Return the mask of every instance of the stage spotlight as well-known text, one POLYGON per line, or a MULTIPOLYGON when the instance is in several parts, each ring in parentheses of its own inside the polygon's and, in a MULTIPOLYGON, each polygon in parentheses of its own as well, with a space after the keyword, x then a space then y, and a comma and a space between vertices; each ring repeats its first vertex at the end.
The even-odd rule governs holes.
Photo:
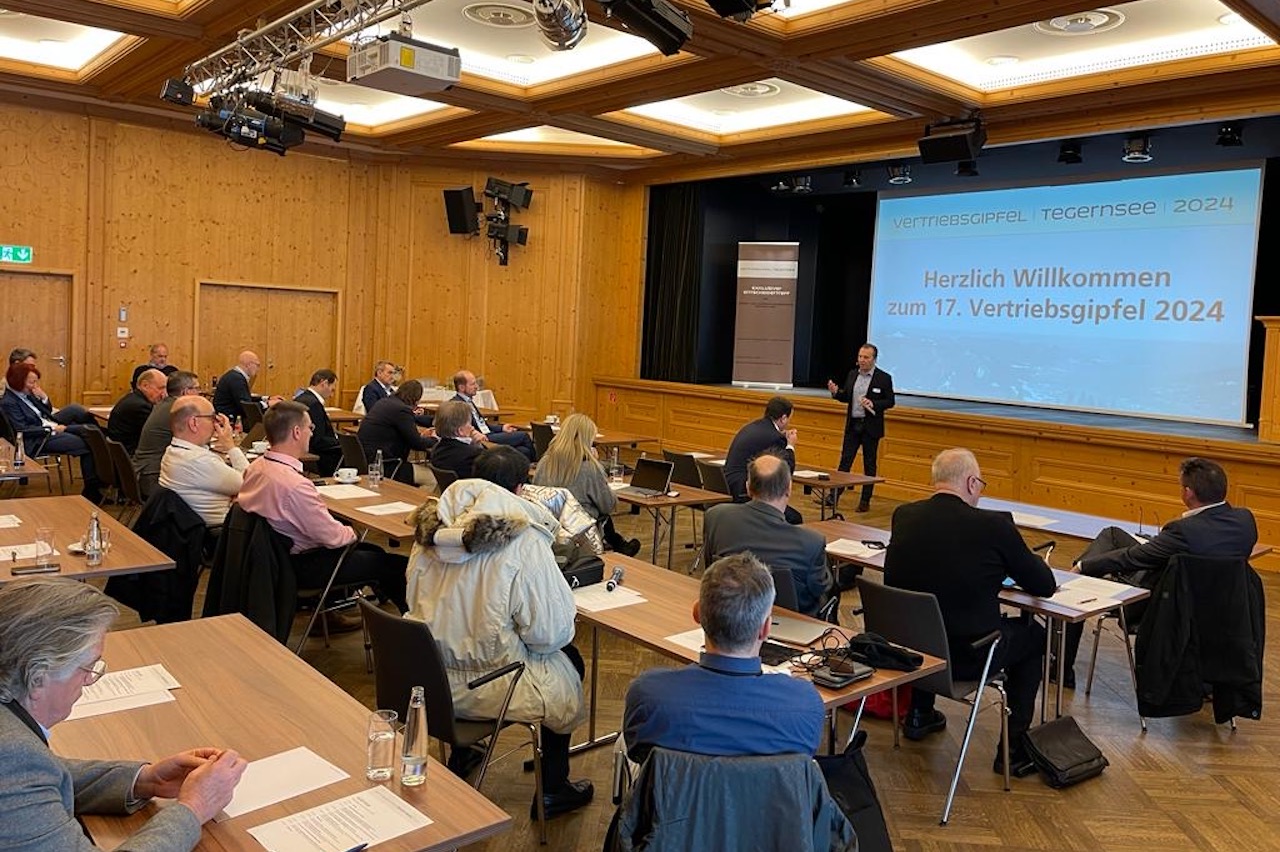
POLYGON ((1228 122, 1220 126, 1215 144, 1219 146, 1230 147, 1238 147, 1243 145, 1242 130, 1242 125, 1238 122, 1228 122))
POLYGON ((581 0, 534 0, 533 5, 536 23, 544 41, 550 49, 558 51, 570 50, 582 40, 587 30, 587 16, 581 0))
POLYGON ((900 186, 907 185, 912 182, 911 170, 909 165, 887 165, 888 181, 891 185, 900 186))
POLYGON ((1149 136, 1145 134, 1137 134, 1127 138, 1124 143, 1122 161, 1129 163, 1146 163, 1154 160, 1151 151, 1151 141, 1149 136))
POLYGON ((1081 164, 1083 162, 1082 149, 1082 143, 1073 140, 1071 141, 1064 141, 1060 145, 1057 161, 1060 164, 1071 165, 1081 164))
POLYGON ((810 194, 813 190, 811 176, 795 176, 793 179, 793 192, 796 194, 810 194))
POLYGON ((667 0, 600 0, 606 16, 619 22, 627 31, 648 41, 664 55, 669 56, 676 54, 692 34, 693 27, 687 14, 667 0))
POLYGON ((788 193, 793 192, 794 187, 789 178, 783 177, 779 177, 769 187, 770 191, 777 193, 788 193))
POLYGON ((862 175, 860 170, 849 170, 844 172, 842 187, 850 189, 862 187, 862 175))
POLYGON ((979 173, 976 161, 969 160, 957 163, 954 173, 955 176, 962 177, 978 177, 979 173))

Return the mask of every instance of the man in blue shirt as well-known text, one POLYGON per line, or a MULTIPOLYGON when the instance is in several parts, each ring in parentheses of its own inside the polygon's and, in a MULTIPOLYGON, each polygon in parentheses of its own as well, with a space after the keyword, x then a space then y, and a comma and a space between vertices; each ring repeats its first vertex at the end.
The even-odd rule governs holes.
POLYGON ((642 763, 654 746, 694 753, 725 756, 795 753, 814 754, 819 746, 824 716, 823 704, 814 686, 806 680, 762 672, 759 649, 768 635, 775 588, 768 568, 747 551, 717 560, 704 573, 692 616, 704 627, 705 647, 698 664, 675 670, 651 670, 636 677, 626 695, 624 715, 624 735, 630 759, 642 763))

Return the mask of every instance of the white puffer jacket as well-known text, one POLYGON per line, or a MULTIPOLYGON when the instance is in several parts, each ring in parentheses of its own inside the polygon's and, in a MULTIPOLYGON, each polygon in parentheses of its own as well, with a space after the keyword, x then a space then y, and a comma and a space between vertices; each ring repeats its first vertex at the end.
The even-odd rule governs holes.
POLYGON ((544 508, 481 479, 455 481, 438 500, 431 499, 409 516, 416 531, 407 574, 410 611, 407 617, 426 621, 438 641, 448 673, 456 711, 460 717, 482 719, 496 716, 509 683, 505 677, 472 691, 465 683, 511 662, 522 661, 527 665, 506 716, 517 721, 541 720, 552 732, 569 733, 585 719, 581 678, 561 650, 574 636, 575 603, 571 593, 556 564, 550 547, 560 523, 544 508))

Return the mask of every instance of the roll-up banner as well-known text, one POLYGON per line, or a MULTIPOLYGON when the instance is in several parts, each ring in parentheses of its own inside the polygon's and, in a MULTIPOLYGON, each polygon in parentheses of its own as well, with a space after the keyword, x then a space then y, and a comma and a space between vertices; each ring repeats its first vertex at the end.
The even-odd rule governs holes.
POLYGON ((796 288, 799 253, 799 242, 741 242, 738 249, 735 343, 732 383, 743 386, 760 385, 778 388, 792 388, 796 288))

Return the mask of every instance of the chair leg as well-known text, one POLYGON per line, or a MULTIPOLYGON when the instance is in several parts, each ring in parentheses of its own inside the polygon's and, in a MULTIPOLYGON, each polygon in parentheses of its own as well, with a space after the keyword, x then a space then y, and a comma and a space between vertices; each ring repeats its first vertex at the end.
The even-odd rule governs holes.
MULTIPOLYGON (((977 716, 981 706, 981 689, 973 701, 953 776, 940 821, 940 825, 946 825, 948 821, 959 779, 966 758, 977 716)), ((993 688, 1001 688, 992 683, 993 688)), ((1006 761, 1006 773, 1008 770, 1008 765, 1006 761)), ((1007 734, 1004 742, 1007 744, 1007 734)))
POLYGON ((846 747, 852 742, 858 730, 865 706, 866 697, 865 696, 859 700, 858 707, 854 715, 853 723, 846 743, 846 747))
MULTIPOLYGON (((1123 636, 1133 685, 1135 692, 1135 701, 1138 701, 1137 692, 1136 665, 1130 632, 1128 626, 1124 608, 1120 607, 1117 611, 1120 628, 1123 636)), ((1139 713, 1141 729, 1145 734, 1147 730, 1147 720, 1139 713)))
POLYGON ((1096 660, 1104 616, 1099 616, 1095 622, 1095 628, 1093 632, 1093 642, 1087 679, 1085 692, 1086 696, 1091 695, 1091 691, 1095 670, 1096 660))
POLYGON ((897 751, 900 747, 899 697, 897 688, 891 689, 891 718, 894 736, 893 748, 897 751))

